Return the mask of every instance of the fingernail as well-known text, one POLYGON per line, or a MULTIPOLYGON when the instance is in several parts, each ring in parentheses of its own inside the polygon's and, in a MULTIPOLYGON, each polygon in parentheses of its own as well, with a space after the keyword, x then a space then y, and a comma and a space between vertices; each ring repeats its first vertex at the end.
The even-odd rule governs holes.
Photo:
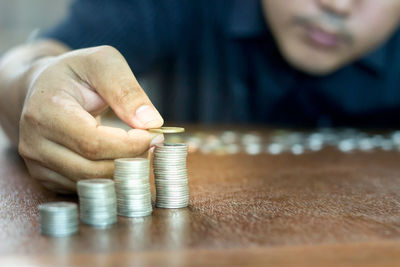
POLYGON ((141 105, 136 111, 136 118, 142 123, 144 127, 149 128, 161 127, 163 120, 159 113, 155 110, 155 108, 149 105, 141 105))
POLYGON ((157 144, 159 144, 163 142, 164 140, 164 135, 162 134, 159 134, 155 135, 152 139, 151 144, 150 142, 150 147, 154 147, 157 144))
POLYGON ((155 147, 151 147, 148 151, 149 156, 150 156, 154 153, 155 147))

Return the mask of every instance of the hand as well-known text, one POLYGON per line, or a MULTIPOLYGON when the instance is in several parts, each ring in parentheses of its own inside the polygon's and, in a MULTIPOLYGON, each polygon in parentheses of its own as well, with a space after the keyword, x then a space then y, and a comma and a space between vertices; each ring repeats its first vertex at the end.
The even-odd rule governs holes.
POLYGON ((114 48, 106 46, 71 51, 58 57, 44 58, 37 62, 35 75, 27 92, 20 119, 19 140, 19 153, 24 158, 30 175, 39 180, 49 189, 60 192, 72 192, 76 190, 76 182, 81 179, 96 178, 112 178, 114 166, 113 160, 117 158, 137 156, 145 152, 152 146, 163 141, 163 136, 151 134, 144 129, 160 127, 163 123, 162 118, 138 83, 122 55, 114 48), (109 105, 118 117, 134 129, 127 131, 121 129, 99 125, 95 117, 101 114, 109 105))

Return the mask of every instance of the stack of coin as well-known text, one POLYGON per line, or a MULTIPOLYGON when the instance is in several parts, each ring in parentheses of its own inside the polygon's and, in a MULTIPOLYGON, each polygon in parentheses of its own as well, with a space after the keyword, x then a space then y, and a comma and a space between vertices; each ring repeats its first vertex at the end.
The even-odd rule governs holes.
POLYGON ((87 224, 95 226, 106 226, 111 224, 116 223, 117 219, 116 198, 114 183, 111 179, 91 179, 89 180, 83 180, 79 181, 77 185, 78 189, 78 193, 80 204, 80 215, 81 221, 87 224))
POLYGON ((78 231, 78 211, 77 204, 73 203, 65 202, 52 202, 40 205, 39 206, 40 228, 41 233, 46 235, 55 236, 66 236, 74 234, 78 231))
POLYGON ((187 169, 186 164, 186 160, 188 152, 188 148, 186 144, 178 143, 163 143, 165 144, 155 146, 154 157, 153 163, 156 188, 156 206, 163 208, 182 208, 188 206, 189 200, 189 191, 187 169))
POLYGON ((115 167, 114 176, 117 198, 118 214, 122 216, 131 217, 149 216, 152 212, 150 184, 149 182, 150 164, 149 160, 144 158, 123 158, 115 160, 115 167))

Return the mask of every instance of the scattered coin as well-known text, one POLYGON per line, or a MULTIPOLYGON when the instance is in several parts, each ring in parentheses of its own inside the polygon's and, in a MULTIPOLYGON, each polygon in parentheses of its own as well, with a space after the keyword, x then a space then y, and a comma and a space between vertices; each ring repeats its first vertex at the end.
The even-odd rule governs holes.
POLYGON ((304 153, 304 149, 303 145, 299 144, 294 144, 291 148, 291 150, 292 154, 296 155, 300 155, 304 153))
POLYGON ((268 145, 267 150, 269 154, 276 155, 281 154, 283 150, 283 146, 279 143, 272 143, 268 145))

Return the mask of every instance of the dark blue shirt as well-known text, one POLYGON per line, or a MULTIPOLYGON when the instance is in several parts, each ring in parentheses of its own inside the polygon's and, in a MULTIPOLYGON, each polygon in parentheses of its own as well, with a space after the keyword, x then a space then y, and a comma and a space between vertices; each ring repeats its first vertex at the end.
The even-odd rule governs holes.
POLYGON ((400 127, 400 31, 396 32, 387 42, 368 55, 332 74, 322 77, 314 77, 295 70, 282 57, 267 26, 258 0, 213 0, 193 1, 171 0, 80 0, 73 3, 68 17, 56 27, 43 35, 62 41, 73 49, 107 44, 115 47, 124 55, 136 76, 144 81, 143 86, 167 122, 192 122, 257 123, 292 126, 350 126, 373 127, 400 127))

